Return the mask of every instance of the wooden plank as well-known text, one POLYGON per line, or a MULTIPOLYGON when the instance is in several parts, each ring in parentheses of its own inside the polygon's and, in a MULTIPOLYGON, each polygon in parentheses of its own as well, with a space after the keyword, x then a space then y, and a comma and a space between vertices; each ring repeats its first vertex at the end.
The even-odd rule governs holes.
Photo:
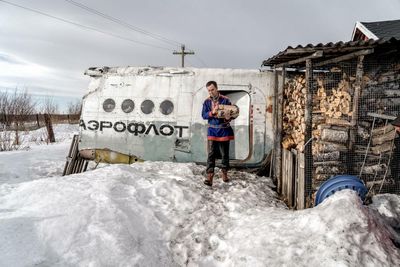
MULTIPOLYGON (((365 46, 355 46, 331 48, 323 48, 321 49, 322 51, 325 50, 330 53, 337 53, 353 51, 368 49, 369 49, 372 47, 369 45, 365 46)), ((285 55, 297 54, 304 53, 310 53, 316 51, 316 48, 312 47, 305 47, 303 48, 294 48, 286 49, 285 51, 285 55)))
POLYGON ((297 156, 297 169, 296 194, 296 208, 299 210, 305 209, 305 178, 304 174, 305 174, 304 170, 305 168, 304 153, 298 153, 297 156))
MULTIPOLYGON (((362 81, 364 70, 364 64, 363 66, 364 59, 364 55, 359 55, 358 58, 356 70, 356 79, 354 85, 354 91, 352 111, 351 123, 349 143, 348 146, 350 155, 353 155, 355 150, 354 145, 356 141, 357 129, 358 120, 359 112, 359 104, 362 88, 362 81)), ((352 160, 348 160, 347 165, 347 172, 350 173, 353 169, 353 162, 352 160)))
POLYGON ((276 67, 286 67, 300 63, 304 62, 311 59, 319 58, 323 56, 323 52, 321 51, 316 51, 311 55, 304 57, 293 60, 287 62, 281 63, 276 65, 276 67))
POLYGON ((277 174, 278 179, 281 177, 282 173, 282 137, 283 115, 283 95, 285 80, 285 75, 286 71, 284 67, 282 70, 282 82, 280 87, 279 88, 278 93, 277 114, 277 132, 275 136, 277 144, 276 154, 277 174))
POLYGON ((389 115, 374 113, 368 112, 367 115, 372 117, 384 119, 393 120, 397 117, 389 115))
POLYGON ((312 101, 313 93, 312 95, 313 81, 313 70, 312 72, 313 67, 311 59, 307 59, 306 64, 306 88, 305 99, 306 97, 305 111, 304 115, 306 128, 305 135, 305 143, 307 144, 304 149, 304 175, 305 197, 311 197, 312 181, 313 155, 312 157, 312 111, 313 107, 312 106, 312 101))
POLYGON ((314 66, 321 66, 336 63, 343 61, 344 61, 360 56, 362 56, 370 54, 374 52, 374 49, 367 49, 363 50, 354 52, 327 60, 320 62, 314 64, 314 66))
POLYGON ((282 153, 282 192, 283 198, 287 200, 288 196, 287 192, 288 178, 288 170, 289 166, 288 161, 288 157, 289 151, 283 148, 282 153))
MULTIPOLYGON (((278 121, 277 117, 277 113, 278 93, 279 80, 278 77, 278 72, 275 68, 274 74, 275 72, 274 87, 273 108, 273 132, 275 137, 277 136, 277 121, 278 121)), ((281 182, 282 184, 281 178, 277 176, 277 163, 276 165, 277 159, 277 154, 278 144, 276 138, 275 139, 274 137, 273 149, 273 153, 274 155, 272 159, 272 164, 271 168, 273 168, 273 179, 277 184, 277 192, 281 194, 281 182)))
POLYGON ((288 156, 288 163, 289 167, 288 172, 288 183, 287 181, 288 189, 288 206, 291 208, 295 207, 294 206, 294 176, 295 170, 294 172, 295 164, 294 159, 295 157, 293 153, 289 151, 288 156))

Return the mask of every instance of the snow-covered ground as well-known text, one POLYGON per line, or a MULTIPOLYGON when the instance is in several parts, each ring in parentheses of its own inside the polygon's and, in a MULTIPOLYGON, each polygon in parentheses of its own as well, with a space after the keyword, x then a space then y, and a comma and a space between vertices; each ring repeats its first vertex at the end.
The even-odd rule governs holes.
POLYGON ((104 165, 85 173, 61 177, 72 132, 77 128, 63 125, 55 128, 59 143, 51 145, 31 145, 28 151, 0 152, 0 266, 400 266, 400 251, 393 243, 399 242, 400 214, 400 197, 395 195, 382 195, 374 197, 372 205, 363 206, 356 194, 350 191, 343 191, 334 195, 315 208, 301 211, 291 211, 278 199, 270 179, 241 172, 231 172, 232 182, 224 185, 219 178, 211 189, 202 184, 204 167, 188 163, 152 162, 129 165, 104 165))

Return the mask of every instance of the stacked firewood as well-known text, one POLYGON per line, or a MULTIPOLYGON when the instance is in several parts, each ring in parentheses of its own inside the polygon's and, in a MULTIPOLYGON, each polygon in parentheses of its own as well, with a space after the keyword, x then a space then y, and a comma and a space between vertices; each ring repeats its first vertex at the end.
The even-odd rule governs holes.
MULTIPOLYGON (((383 182, 387 183, 391 179, 383 178, 391 176, 390 167, 394 146, 395 130, 386 119, 373 119, 370 113, 376 113, 395 116, 400 115, 400 64, 387 68, 365 69, 361 87, 356 125, 351 125, 354 89, 356 78, 345 74, 339 77, 340 81, 336 80, 339 74, 328 75, 320 74, 316 80, 316 90, 313 96, 312 125, 313 189, 317 189, 321 184, 332 176, 347 173, 361 174, 368 187, 376 186, 380 189, 383 182)), ((305 111, 306 80, 303 75, 298 75, 286 81, 283 94, 283 133, 282 146, 286 149, 294 148, 303 153, 305 143, 310 140, 305 140, 305 135, 306 128, 304 115, 305 111)))
POLYGON ((320 112, 324 114, 329 118, 340 118, 344 115, 351 116, 351 110, 350 106, 351 102, 351 96, 349 92, 350 90, 350 83, 345 79, 341 80, 336 89, 332 89, 331 93, 328 95, 326 92, 323 80, 318 79, 317 82, 318 85, 317 98, 320 102, 319 106, 320 108, 320 112))
POLYGON ((284 105, 283 112, 283 131, 284 135, 283 137, 282 146, 286 149, 296 148, 301 151, 304 144, 305 128, 304 111, 305 113, 305 104, 306 82, 303 76, 297 76, 292 79, 288 80, 284 87, 283 104, 284 105))
MULTIPOLYGON (((349 122, 342 118, 345 116, 351 116, 351 106, 350 84, 348 80, 344 79, 339 83, 337 87, 328 93, 321 79, 317 79, 318 86, 317 95, 313 97, 313 115, 312 136, 317 140, 336 142, 337 134, 343 140, 343 134, 339 128, 339 134, 336 129, 329 130, 329 125, 334 125, 346 127, 349 126, 349 122)), ((284 135, 282 145, 285 149, 297 148, 297 150, 302 151, 305 143, 305 129, 306 127, 304 117, 306 84, 304 76, 297 76, 285 83, 284 92, 283 127, 284 135)), ((342 140, 339 143, 345 142, 342 140)))

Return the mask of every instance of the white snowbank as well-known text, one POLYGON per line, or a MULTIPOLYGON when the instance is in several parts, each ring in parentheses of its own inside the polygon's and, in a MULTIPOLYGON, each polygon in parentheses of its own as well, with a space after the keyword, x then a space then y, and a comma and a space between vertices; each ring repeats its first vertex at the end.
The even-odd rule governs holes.
POLYGON ((0 183, 16 183, 58 175, 62 173, 73 135, 78 132, 78 125, 60 124, 56 124, 53 129, 55 133, 56 143, 50 143, 46 145, 45 139, 46 133, 46 128, 41 128, 37 130, 29 132, 22 132, 21 137, 23 150, 0 152, 0 183))
POLYGON ((316 208, 295 212, 287 210, 282 203, 277 200, 269 179, 242 173, 234 173, 233 183, 226 185, 217 180, 214 189, 205 188, 201 182, 203 168, 195 165, 158 162, 141 164, 110 166, 85 173, 66 177, 56 177, 16 184, 3 184, 0 188, 0 235, 4 241, 0 245, 0 266, 62 265, 97 266, 198 266, 322 266, 394 266, 400 264, 400 255, 390 239, 392 235, 360 201, 354 192, 339 192, 316 208))

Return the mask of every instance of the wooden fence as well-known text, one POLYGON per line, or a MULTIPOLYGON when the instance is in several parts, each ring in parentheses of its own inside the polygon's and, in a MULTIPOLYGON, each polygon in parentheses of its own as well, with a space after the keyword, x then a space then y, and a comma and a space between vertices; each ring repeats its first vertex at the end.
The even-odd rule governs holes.
MULTIPOLYGON (((0 125, 4 127, 1 128, 4 129, 11 130, 17 127, 26 130, 32 130, 40 128, 45 126, 45 114, 18 115, 14 115, 0 114, 0 125)), ((50 114, 51 122, 54 124, 67 123, 71 124, 75 124, 79 123, 80 114, 50 114)))
POLYGON ((304 153, 300 153, 293 149, 290 151, 286 149, 282 149, 282 181, 280 190, 281 195, 283 196, 285 201, 290 208, 303 209, 306 207, 305 189, 305 182, 304 153))

